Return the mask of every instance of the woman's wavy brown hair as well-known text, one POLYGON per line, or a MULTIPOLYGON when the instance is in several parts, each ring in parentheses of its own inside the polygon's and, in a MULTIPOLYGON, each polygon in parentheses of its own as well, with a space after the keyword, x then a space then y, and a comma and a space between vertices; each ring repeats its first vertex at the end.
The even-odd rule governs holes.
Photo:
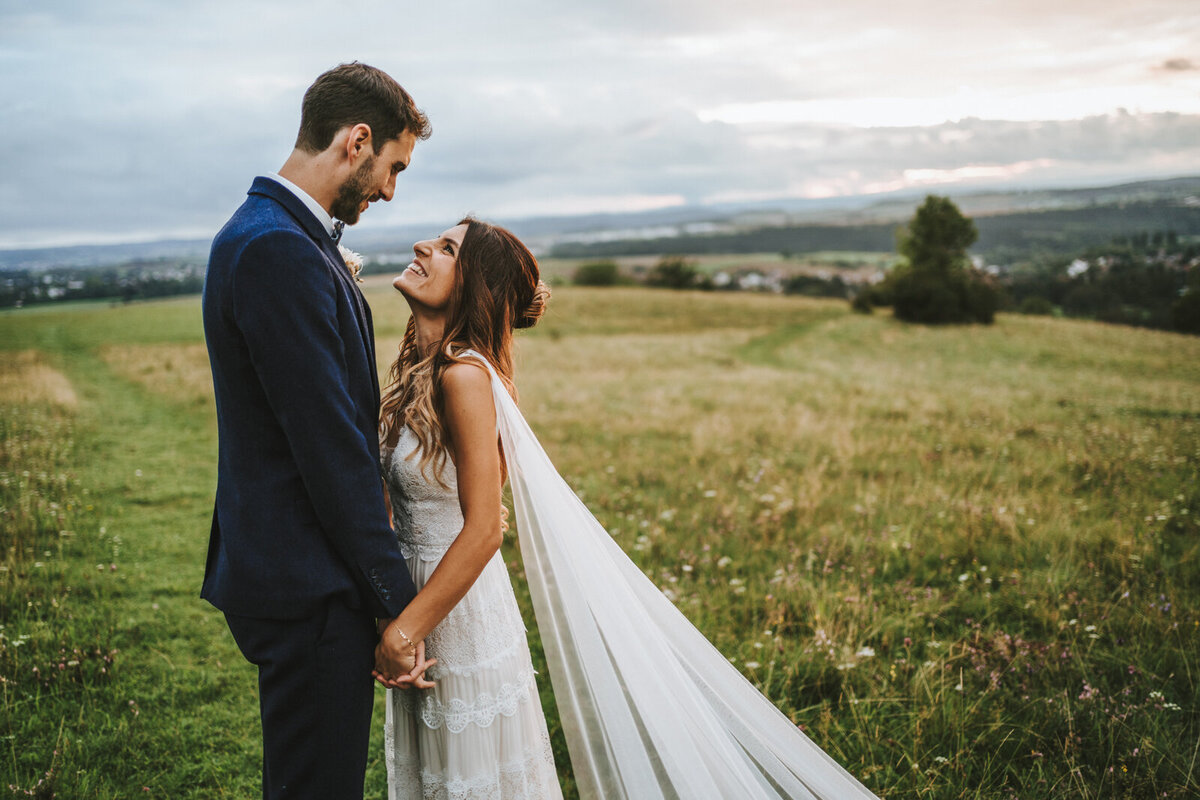
POLYGON ((550 289, 540 280, 537 260, 515 235, 503 228, 468 216, 457 224, 468 226, 459 250, 443 336, 437 346, 423 354, 417 347, 415 321, 411 318, 389 374, 390 381, 383 394, 380 429, 381 440, 394 444, 404 426, 410 427, 418 439, 421 471, 440 482, 451 438, 444 422, 444 399, 439 378, 450 364, 475 361, 459 357, 464 350, 473 349, 490 362, 515 400, 516 392, 512 377, 512 333, 515 328, 531 327, 544 312, 550 289))

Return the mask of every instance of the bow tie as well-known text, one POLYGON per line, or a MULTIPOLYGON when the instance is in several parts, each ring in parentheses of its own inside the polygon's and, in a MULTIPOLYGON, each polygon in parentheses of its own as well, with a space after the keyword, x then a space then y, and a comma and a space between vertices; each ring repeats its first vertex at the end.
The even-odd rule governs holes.
POLYGON ((339 243, 342 236, 345 224, 342 220, 333 220, 333 230, 331 237, 335 244, 339 243))

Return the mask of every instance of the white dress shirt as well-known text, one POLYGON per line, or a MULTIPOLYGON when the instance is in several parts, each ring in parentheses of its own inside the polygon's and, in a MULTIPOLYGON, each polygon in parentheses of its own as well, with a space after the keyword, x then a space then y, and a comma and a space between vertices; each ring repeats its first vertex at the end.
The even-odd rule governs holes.
POLYGON ((305 205, 324 226, 327 233, 332 237, 334 231, 333 218, 319 203, 300 187, 276 173, 270 173, 263 177, 271 179, 290 191, 305 204, 305 205))

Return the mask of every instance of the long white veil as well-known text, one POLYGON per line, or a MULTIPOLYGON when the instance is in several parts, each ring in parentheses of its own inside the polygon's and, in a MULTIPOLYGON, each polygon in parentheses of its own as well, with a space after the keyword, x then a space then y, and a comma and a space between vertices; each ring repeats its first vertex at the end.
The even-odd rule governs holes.
POLYGON ((810 740, 727 661, 622 551, 559 475, 492 367, 475 351, 465 351, 488 367, 497 411, 498 425, 512 490, 522 556, 574 775, 581 797, 607 800, 804 798, 814 800, 848 800, 876 797, 810 740))

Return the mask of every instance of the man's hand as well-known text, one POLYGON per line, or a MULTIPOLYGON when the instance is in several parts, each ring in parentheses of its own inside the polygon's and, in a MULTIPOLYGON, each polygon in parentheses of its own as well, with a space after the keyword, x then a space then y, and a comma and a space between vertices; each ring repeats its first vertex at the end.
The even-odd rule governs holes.
POLYGON ((371 675, 382 685, 389 688, 432 688, 435 684, 424 677, 425 670, 437 663, 436 659, 426 660, 424 642, 417 642, 414 649, 401 633, 395 619, 383 628, 375 653, 375 668, 371 675))

